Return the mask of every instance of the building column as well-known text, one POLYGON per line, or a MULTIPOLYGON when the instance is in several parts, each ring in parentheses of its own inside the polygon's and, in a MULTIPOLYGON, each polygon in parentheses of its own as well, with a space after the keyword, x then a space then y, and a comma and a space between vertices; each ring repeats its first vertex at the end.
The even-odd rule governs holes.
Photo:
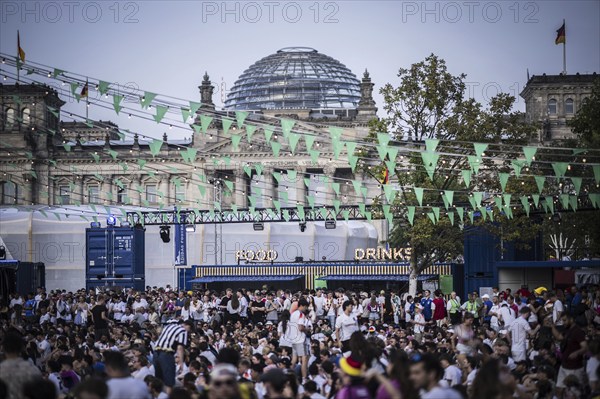
POLYGON ((248 206, 247 201, 247 197, 250 193, 245 192, 246 188, 244 176, 245 176, 244 171, 234 170, 233 173, 234 185, 234 189, 235 193, 233 198, 236 205, 243 208, 248 206))
POLYGON ((336 168, 334 165, 327 165, 323 170, 324 175, 328 178, 328 183, 326 187, 325 199, 323 205, 332 205, 335 198, 335 193, 332 186, 334 179, 336 168))
POLYGON ((266 196, 265 207, 270 207, 270 208, 274 207, 273 202, 275 198, 275 186, 273 183, 273 172, 274 170, 272 166, 265 166, 263 169, 263 175, 265 183, 264 190, 263 194, 266 196))
POLYGON ((158 198, 158 204, 162 203, 168 205, 170 200, 170 198, 168 198, 169 194, 169 179, 168 175, 161 175, 159 179, 158 188, 157 192, 158 191, 162 193, 162 198, 158 198))
POLYGON ((101 200, 108 205, 112 205, 116 203, 116 197, 113 193, 112 186, 112 175, 104 176, 104 180, 101 181, 99 187, 100 187, 100 191, 99 195, 101 200), (112 194, 112 200, 110 199, 112 194))
POLYGON ((131 200, 131 205, 142 206, 142 200, 144 191, 144 187, 142 186, 141 177, 137 176, 132 178, 127 190, 126 189, 126 194, 131 200), (137 190, 139 186, 140 190, 137 190))
POLYGON ((296 169, 297 173, 296 184, 296 199, 299 205, 306 205, 306 195, 307 189, 304 183, 304 179, 307 168, 298 166, 296 169))
POLYGON ((84 180, 87 178, 84 176, 79 176, 80 181, 79 182, 78 186, 79 190, 79 201, 83 204, 87 203, 85 198, 84 197, 85 193, 85 189, 84 180))

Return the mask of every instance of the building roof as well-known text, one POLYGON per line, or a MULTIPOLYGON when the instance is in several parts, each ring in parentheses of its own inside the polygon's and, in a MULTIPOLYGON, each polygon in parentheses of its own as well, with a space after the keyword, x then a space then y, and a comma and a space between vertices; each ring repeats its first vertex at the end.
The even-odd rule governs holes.
POLYGON ((357 108, 360 98, 360 84, 357 78, 345 65, 333 58, 321 53, 314 49, 305 47, 287 47, 259 60, 243 72, 230 91, 225 102, 225 108, 232 110, 287 109, 357 108))

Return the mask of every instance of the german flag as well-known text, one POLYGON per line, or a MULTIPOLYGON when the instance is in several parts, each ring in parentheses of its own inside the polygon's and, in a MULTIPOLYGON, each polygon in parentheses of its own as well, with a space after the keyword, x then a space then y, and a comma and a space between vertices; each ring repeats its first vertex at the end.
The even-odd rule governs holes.
POLYGON ((557 45, 563 43, 563 44, 566 43, 566 31, 565 24, 563 21, 563 25, 557 30, 557 36, 555 40, 555 44, 557 45))
POLYGON ((18 50, 18 56, 22 63, 23 62, 24 64, 25 60, 25 55, 26 57, 24 50, 21 48, 20 43, 20 34, 18 30, 17 44, 18 50))
POLYGON ((80 98, 88 97, 88 84, 86 81, 86 83, 82 89, 80 94, 80 98))
POLYGON ((386 168, 384 170, 383 175, 382 184, 388 184, 389 182, 389 171, 386 166, 386 168))

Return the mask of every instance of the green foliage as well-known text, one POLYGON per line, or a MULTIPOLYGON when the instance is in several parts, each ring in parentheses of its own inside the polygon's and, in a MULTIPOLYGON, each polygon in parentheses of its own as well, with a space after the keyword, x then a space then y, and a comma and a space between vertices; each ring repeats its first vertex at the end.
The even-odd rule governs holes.
POLYGON ((600 77, 595 80, 591 95, 583 101, 581 106, 574 118, 567 122, 568 124, 578 136, 582 147, 587 148, 600 149, 600 77))

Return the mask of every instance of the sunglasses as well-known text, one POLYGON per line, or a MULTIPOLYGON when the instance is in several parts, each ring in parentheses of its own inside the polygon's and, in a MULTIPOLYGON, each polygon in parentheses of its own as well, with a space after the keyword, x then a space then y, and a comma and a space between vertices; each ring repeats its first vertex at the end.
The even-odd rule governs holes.
POLYGON ((235 384, 235 380, 231 379, 226 379, 228 380, 213 380, 212 385, 217 388, 223 386, 232 386, 235 384))

